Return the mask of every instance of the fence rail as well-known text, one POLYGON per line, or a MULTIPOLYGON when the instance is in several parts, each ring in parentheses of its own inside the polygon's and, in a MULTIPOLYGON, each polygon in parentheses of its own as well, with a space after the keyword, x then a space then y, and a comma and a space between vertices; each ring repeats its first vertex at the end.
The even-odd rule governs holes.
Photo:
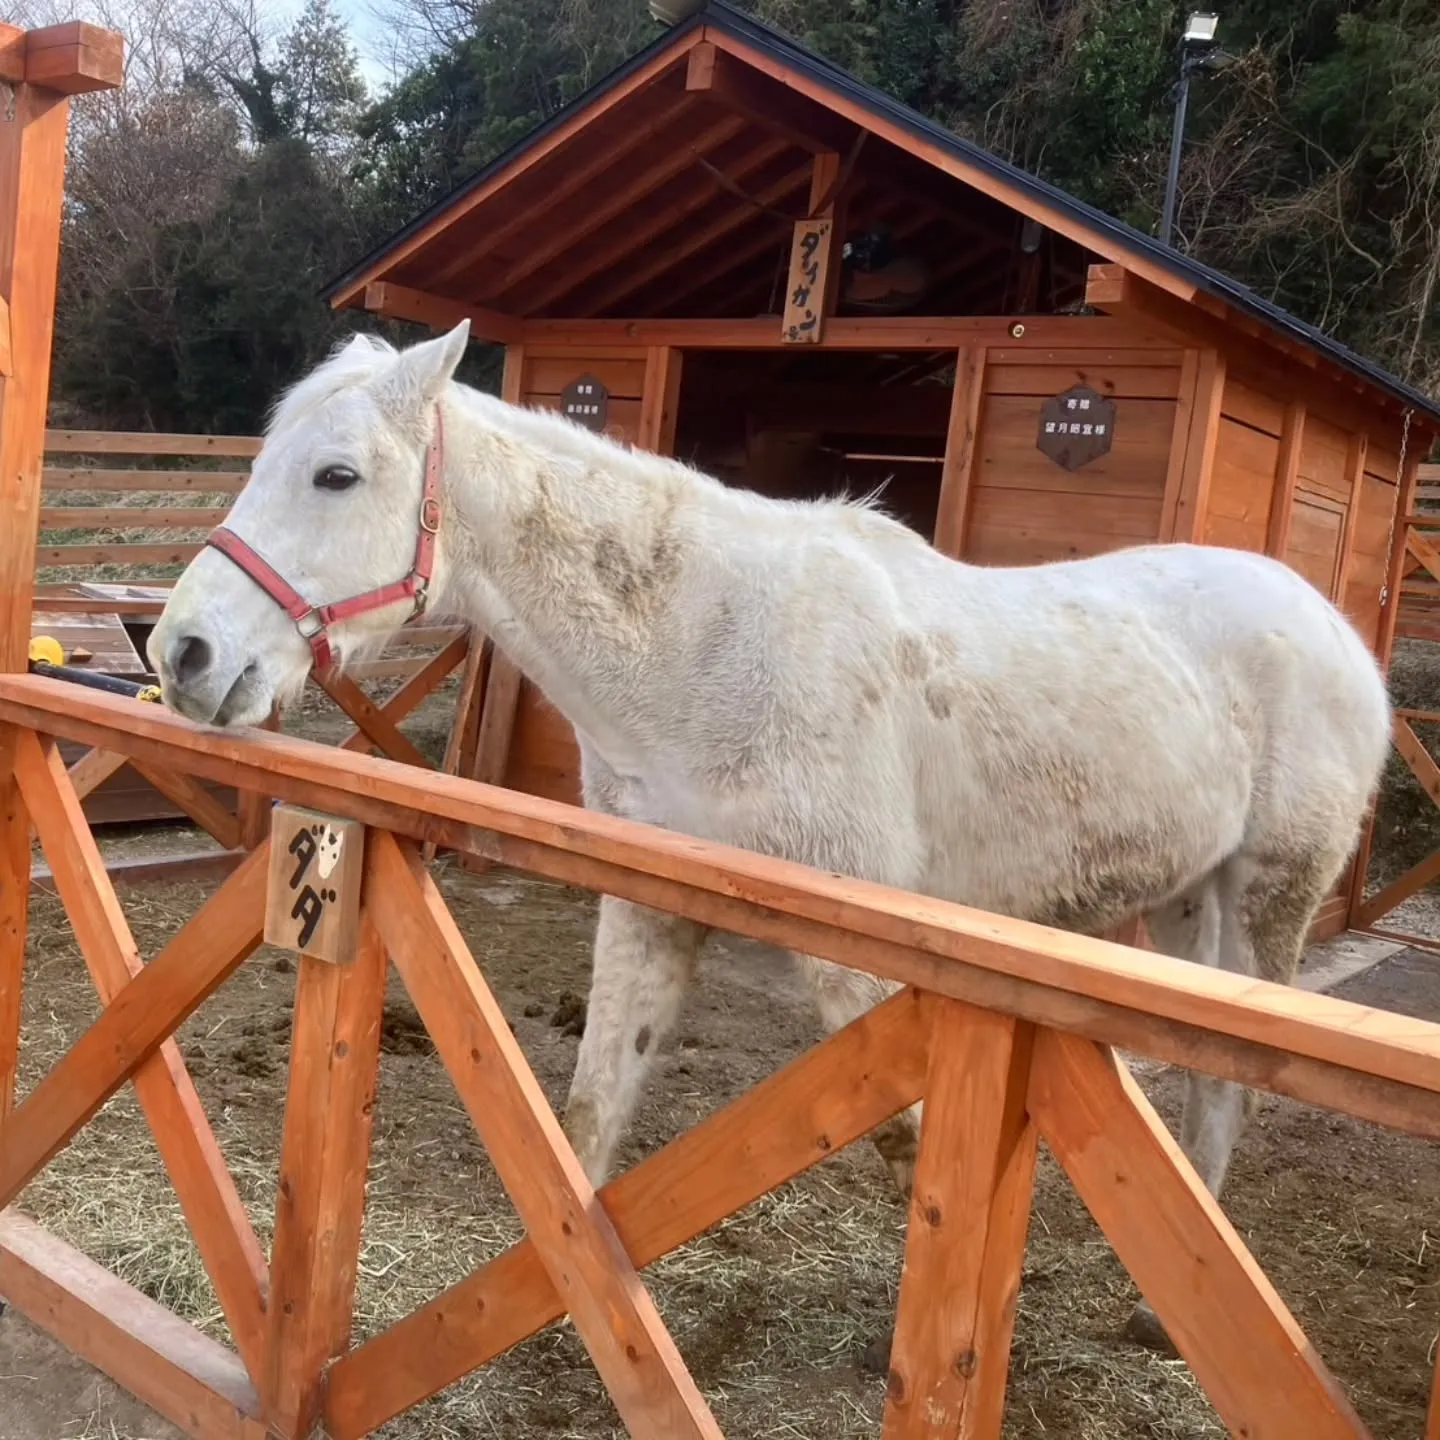
MULTIPOLYGON (((636 1271, 924 1097, 926 1103, 886 1411, 886 1440, 955 1434, 998 1437, 1038 1136, 1046 1140, 1234 1434, 1363 1438, 1367 1431, 1110 1046, 1208 1072, 1433 1139, 1440 1136, 1440 1026, 993 915, 496 788, 276 735, 203 731, 170 714, 30 676, 0 676, 0 742, 12 746, 22 793, 109 1006, 10 1119, 0 1140, 0 1204, 8 1203, 129 1076, 160 1095, 146 1107, 237 1341, 238 1355, 210 1345, 199 1377, 161 1327, 134 1352, 106 1349, 103 1363, 139 1393, 186 1394, 163 1409, 193 1434, 306 1433, 297 1417, 318 1416, 337 1440, 362 1436, 568 1311, 634 1436, 719 1436, 636 1271), (421 859, 416 841, 433 842, 878 974, 906 988, 601 1190, 598 1205, 421 859), (157 958, 119 974, 105 877, 64 770, 41 736, 78 739, 172 774, 215 779, 368 826, 361 944, 347 967, 301 958, 282 1169, 283 1205, 268 1269, 243 1215, 227 1211, 228 1173, 187 1171, 180 1157, 197 1118, 165 1111, 182 1059, 149 1059, 259 941, 265 841, 157 958), (318 1113, 316 1096, 366 1083, 334 1038, 369 1033, 360 1022, 383 1002, 385 957, 395 964, 526 1225, 528 1238, 386 1331, 347 1353, 349 1290, 314 1257, 313 1226, 343 1237, 332 1264, 353 1265, 363 1195, 359 1106, 318 1113), (302 1137, 318 1124, 334 1131, 344 1164, 302 1137), (200 1399, 226 1423, 194 1421, 200 1399)), ((105 1335, 129 1289, 71 1264, 63 1247, 11 1213, 0 1219, 0 1278, 75 1345, 105 1335)))

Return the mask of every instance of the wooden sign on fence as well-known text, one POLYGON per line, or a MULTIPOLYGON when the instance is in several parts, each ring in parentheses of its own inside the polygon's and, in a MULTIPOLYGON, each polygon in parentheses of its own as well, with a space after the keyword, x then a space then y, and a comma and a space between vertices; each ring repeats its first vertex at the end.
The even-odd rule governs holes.
POLYGON ((333 963, 345 963, 354 957, 358 933, 363 865, 364 827, 360 822, 331 816, 290 805, 274 807, 264 939, 267 943, 333 963))

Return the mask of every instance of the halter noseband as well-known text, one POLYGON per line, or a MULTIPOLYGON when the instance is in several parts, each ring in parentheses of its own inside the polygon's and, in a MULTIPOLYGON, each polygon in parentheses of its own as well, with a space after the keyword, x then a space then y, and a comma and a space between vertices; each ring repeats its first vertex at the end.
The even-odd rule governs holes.
POLYGON ((438 496, 444 461, 443 421, 437 405, 433 435, 427 453, 414 562, 408 575, 402 580, 325 605, 312 605, 245 541, 224 525, 213 530, 205 542, 232 561, 287 613, 311 649, 317 672, 332 668, 334 657, 328 634, 330 625, 407 599, 413 601, 412 619, 425 611, 442 511, 438 496))

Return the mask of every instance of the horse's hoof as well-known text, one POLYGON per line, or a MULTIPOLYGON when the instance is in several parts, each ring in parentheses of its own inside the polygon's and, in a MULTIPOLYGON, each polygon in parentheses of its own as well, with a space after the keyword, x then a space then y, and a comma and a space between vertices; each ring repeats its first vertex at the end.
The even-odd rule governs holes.
POLYGON ((893 1331, 884 1334, 871 1341, 865 1348, 860 1359, 860 1367, 863 1373, 879 1375, 888 1375, 893 1341, 893 1331))
POLYGON ((1178 1355, 1175 1345, 1154 1312, 1145 1306, 1137 1306, 1131 1315, 1124 1329, 1125 1338, 1148 1349, 1172 1356, 1178 1355))

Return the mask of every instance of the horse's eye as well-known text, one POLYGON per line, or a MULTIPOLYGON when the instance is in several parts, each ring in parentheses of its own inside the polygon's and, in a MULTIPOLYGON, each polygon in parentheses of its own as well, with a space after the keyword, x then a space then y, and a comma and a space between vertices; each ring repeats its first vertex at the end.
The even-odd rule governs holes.
POLYGON ((359 473, 349 467, 341 465, 329 465, 318 470, 313 477, 313 482, 316 487, 324 490, 341 491, 348 489, 360 480, 359 473))

